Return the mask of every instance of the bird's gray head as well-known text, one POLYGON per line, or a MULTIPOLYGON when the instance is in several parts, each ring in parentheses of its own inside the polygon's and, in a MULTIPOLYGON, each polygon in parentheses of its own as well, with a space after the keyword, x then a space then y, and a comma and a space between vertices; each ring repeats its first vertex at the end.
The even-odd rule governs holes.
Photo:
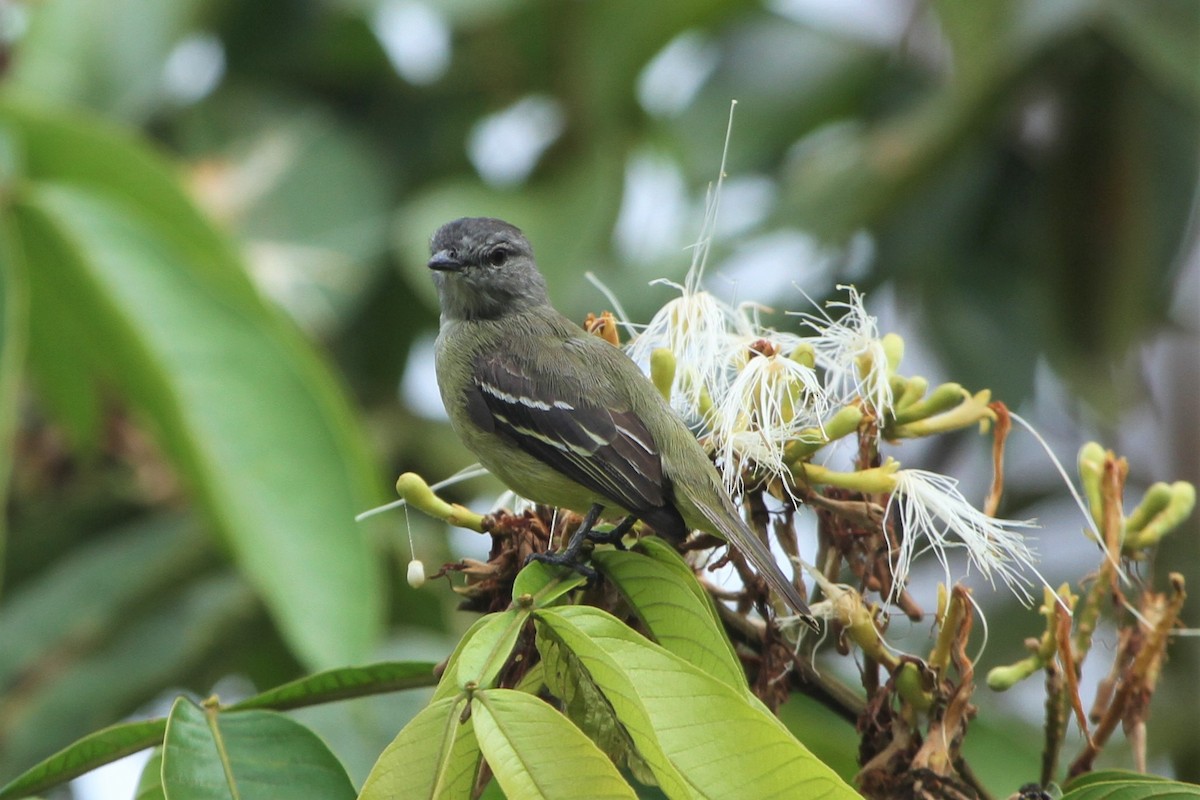
POLYGON ((529 242, 518 228, 501 220, 490 218, 461 218, 443 225, 431 239, 431 257, 428 264, 439 292, 443 316, 451 319, 492 319, 548 302, 545 282, 537 268, 529 242))

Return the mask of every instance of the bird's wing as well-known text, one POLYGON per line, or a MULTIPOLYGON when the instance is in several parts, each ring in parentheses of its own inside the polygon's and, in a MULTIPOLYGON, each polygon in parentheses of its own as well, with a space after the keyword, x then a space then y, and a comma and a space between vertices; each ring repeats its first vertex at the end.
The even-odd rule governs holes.
POLYGON ((769 548, 737 515, 731 504, 717 501, 717 496, 700 493, 690 493, 689 499, 699 512, 707 518, 719 534, 746 556, 754 566, 758 573, 784 602, 795 611, 798 616, 814 629, 818 629, 816 619, 797 589, 783 574, 769 548))
POLYGON ((629 408, 613 408, 588 395, 585 387, 570 374, 560 375, 552 382, 537 377, 534 365, 510 353, 494 353, 477 359, 467 407, 476 425, 503 434, 523 450, 584 487, 633 513, 664 506, 668 500, 658 446, 640 418, 629 408))

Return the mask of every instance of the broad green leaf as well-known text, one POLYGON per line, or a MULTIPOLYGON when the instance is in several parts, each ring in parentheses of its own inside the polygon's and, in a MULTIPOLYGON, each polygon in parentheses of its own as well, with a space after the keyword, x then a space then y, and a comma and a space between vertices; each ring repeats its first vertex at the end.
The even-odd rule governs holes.
MULTIPOLYGON (((17 232, 7 216, 0 216, 0 491, 6 496, 12 464, 13 431, 17 418, 18 392, 28 344, 28 307, 26 267, 17 232)), ((6 547, 6 516, 0 520, 0 593, 3 589, 3 570, 6 547)), ((9 137, 0 132, 0 145, 7 149, 11 144, 9 137)), ((8 175, 0 175, 0 186, 7 182, 8 175)))
MULTIPOLYGON (((578 658, 614 708, 643 755, 659 749, 672 766, 671 773, 658 775, 668 796, 781 798, 798 797, 854 798, 859 795, 788 733, 781 723, 737 689, 709 675, 661 647, 644 639, 607 613, 585 606, 538 611, 537 618, 578 658), (677 780, 683 780, 683 786, 671 786, 677 780)), ((647 756, 657 775, 661 763, 647 756)))
POLYGON ((99 730, 74 743, 23 773, 0 789, 0 800, 25 797, 58 785, 103 765, 130 754, 161 743, 166 729, 166 719, 161 719, 123 723, 99 730))
POLYGON ((459 655, 457 667, 457 685, 461 690, 471 684, 482 689, 491 686, 511 655, 520 634, 529 619, 529 612, 521 609, 511 609, 507 611, 490 615, 487 624, 475 633, 459 655))
MULTIPOLYGON (((573 652, 560 644, 559 640, 543 626, 539 626, 536 643, 541 656, 540 667, 547 690, 560 701, 566 716, 578 727, 618 766, 627 770, 641 783, 651 785, 658 783, 655 773, 619 719, 612 705, 573 652)), ((658 759, 660 772, 670 772, 670 765, 660 751, 654 751, 647 757, 658 759)))
POLYGON ((515 690, 491 689, 475 693, 472 703, 472 714, 477 738, 484 757, 508 797, 553 799, 577 797, 584 791, 588 798, 636 798, 635 794, 603 752, 565 717, 537 698, 515 690))
POLYGON ((100 7, 85 0, 55 0, 30 7, 22 43, 23 57, 17 61, 8 82, 17 90, 32 94, 44 102, 71 103, 103 108, 106 113, 132 120, 144 120, 162 106, 164 99, 162 75, 171 49, 199 23, 203 0, 179 0, 167 4, 150 0, 114 0, 100 7))
POLYGON ((1169 782, 1169 780, 1160 776, 1126 770, 1112 769, 1110 770, 1100 770, 1082 774, 1070 780, 1064 788, 1070 793, 1092 785, 1104 783, 1169 782))
POLYGON ((1097 780, 1077 789, 1073 788, 1064 793, 1062 800, 1194 800, 1200 797, 1200 785, 1164 780, 1131 779, 1127 776, 1117 780, 1097 780))
POLYGON ((233 572, 202 577, 184 586, 180 592, 143 610, 129 610, 129 622, 94 650, 63 659, 50 680, 20 682, 4 696, 0 774, 12 775, 101 726, 130 713, 160 693, 164 686, 177 685, 227 645, 231 632, 262 615, 261 605, 250 586, 233 572))
MULTIPOLYGON (((421 662, 391 662, 362 667, 328 671, 291 682, 222 708, 222 713, 260 709, 280 711, 386 692, 431 685, 433 664, 421 662)), ((164 718, 119 724, 88 735, 28 771, 0 791, 0 800, 20 796, 63 782, 136 751, 161 743, 168 721, 164 718)))
POLYGON ((586 578, 578 572, 561 567, 554 567, 538 561, 532 561, 521 569, 514 581, 512 594, 513 602, 519 604, 523 596, 528 595, 532 600, 532 607, 544 607, 552 605, 561 597, 586 582, 586 578))
POLYGON ((713 599, 698 581, 693 567, 687 563, 674 547, 657 536, 642 536, 631 549, 674 569, 682 576, 691 579, 684 583, 710 610, 715 626, 722 627, 721 621, 713 604, 713 599))
POLYGON ((470 798, 481 756, 473 727, 473 719, 462 720, 467 707, 465 698, 446 698, 432 703, 410 721, 381 755, 364 784, 358 800, 394 800, 401 798, 416 800, 453 800, 470 798))
POLYGON ((724 629, 716 624, 715 616, 708 599, 699 597, 691 585, 700 588, 690 570, 686 574, 670 564, 640 553, 613 550, 593 552, 593 560, 625 597, 658 643, 671 652, 731 686, 743 690, 747 690, 745 674, 724 629))
POLYGON ((135 213, 187 258, 187 270, 213 283, 219 296, 251 307, 262 305, 233 245, 201 214, 180 184, 181 174, 178 168, 159 154, 135 141, 129 132, 101 118, 46 109, 13 101, 11 97, 0 100, 0 121, 20 138, 19 161, 22 177, 35 183, 46 181, 69 183, 93 195, 124 203, 129 213, 135 213))
POLYGON ((228 706, 228 711, 263 708, 280 711, 369 695, 435 685, 436 681, 434 674, 435 664, 424 662, 386 662, 359 667, 348 667, 330 670, 289 682, 228 706))
MULTIPOLYGON (((162 779, 162 750, 160 746, 154 750, 150 758, 143 768, 133 800, 166 800, 162 779)), ((165 732, 165 719, 163 725, 165 732)))
POLYGON ((282 714, 259 710, 224 712, 202 707, 185 698, 178 698, 168 718, 163 750, 162 777, 167 800, 283 800, 290 799, 335 800, 355 797, 355 791, 343 767, 318 737, 307 728, 282 714))
POLYGON ((140 410, 178 466, 185 473, 269 607, 288 641, 308 664, 319 667, 360 660, 368 651, 380 625, 379 575, 364 531, 352 521, 366 490, 350 430, 329 405, 319 381, 314 380, 312 356, 302 355, 269 314, 194 267, 186 256, 129 209, 74 187, 42 185, 28 193, 16 217, 26 235, 31 266, 36 263, 31 291, 45 303, 71 308, 92 334, 79 343, 95 372, 116 384, 140 410))
POLYGON ((431 704, 437 701, 460 695, 462 691, 459 680, 459 662, 464 651, 477 634, 492 623, 492 615, 485 615, 477 619, 459 640, 446 662, 446 666, 431 698, 431 704))

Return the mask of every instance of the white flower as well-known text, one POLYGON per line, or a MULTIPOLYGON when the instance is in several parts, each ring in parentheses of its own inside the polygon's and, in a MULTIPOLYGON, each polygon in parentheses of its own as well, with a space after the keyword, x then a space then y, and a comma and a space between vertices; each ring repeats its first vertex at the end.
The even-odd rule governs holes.
POLYGON ((638 337, 629 344, 627 351, 633 360, 644 367, 648 364, 652 353, 661 347, 668 350, 675 356, 676 366, 671 392, 671 405, 686 419, 693 423, 703 421, 703 399, 705 395, 711 398, 718 397, 727 385, 732 341, 730 333, 735 317, 733 309, 707 292, 671 283, 681 290, 681 295, 660 308, 638 337))
POLYGON ((806 428, 819 427, 825 409, 824 390, 814 369, 787 356, 774 341, 762 338, 753 349, 744 345, 744 351, 749 356, 730 384, 715 400, 711 423, 711 434, 726 487, 733 494, 740 494, 742 475, 748 466, 782 477, 789 473, 784 457, 784 448, 806 428))
POLYGON ((891 412, 893 400, 889 379, 889 359, 884 343, 878 332, 877 319, 866 312, 861 293, 852 285, 838 285, 848 293, 847 301, 828 301, 827 307, 845 309, 845 314, 837 321, 823 311, 819 316, 808 313, 799 314, 816 335, 808 340, 816 355, 818 365, 824 369, 826 389, 838 405, 845 405, 860 396, 880 419, 891 412))
POLYGON ((933 550, 946 572, 946 585, 952 585, 947 553, 950 548, 965 548, 971 563, 994 585, 997 574, 1010 590, 1028 606, 1033 599, 1029 591, 1031 583, 1024 571, 1032 572, 1041 582, 1045 581, 1035 567, 1037 557, 1019 530, 1038 527, 1033 520, 1019 521, 993 518, 971 505, 958 489, 956 479, 923 470, 901 470, 896 473, 896 487, 888 504, 887 515, 899 514, 900 549, 895 555, 892 601, 906 581, 913 559, 927 550, 933 550))

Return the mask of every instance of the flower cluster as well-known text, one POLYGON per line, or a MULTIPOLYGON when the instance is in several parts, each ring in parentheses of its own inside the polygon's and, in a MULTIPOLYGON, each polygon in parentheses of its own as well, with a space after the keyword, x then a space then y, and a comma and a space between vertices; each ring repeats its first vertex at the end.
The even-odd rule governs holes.
MULTIPOLYGON (((699 287, 695 268, 675 298, 666 303, 626 348, 632 359, 645 366, 667 359, 674 369, 667 380, 654 376, 676 410, 691 422, 714 456, 728 490, 736 498, 750 486, 771 485, 791 495, 800 481, 863 488, 853 473, 836 473, 808 462, 835 440, 854 432, 875 438, 898 438, 987 423, 994 418, 985 392, 975 397, 953 383, 927 394, 925 380, 897 375, 904 344, 896 334, 880 335, 877 320, 865 310, 864 296, 854 286, 840 286, 846 297, 829 303, 823 310, 798 314, 811 334, 803 336, 762 326, 756 305, 730 306, 699 287)), ((991 580, 997 575, 1021 600, 1029 601, 1030 572, 1036 575, 1036 557, 1022 532, 1035 523, 991 517, 968 502, 952 478, 924 471, 902 469, 892 460, 888 469, 874 472, 875 484, 864 489, 884 498, 886 521, 900 533, 890 559, 893 580, 889 600, 904 586, 914 558, 932 550, 951 581, 948 550, 965 549, 972 567, 991 580)))

